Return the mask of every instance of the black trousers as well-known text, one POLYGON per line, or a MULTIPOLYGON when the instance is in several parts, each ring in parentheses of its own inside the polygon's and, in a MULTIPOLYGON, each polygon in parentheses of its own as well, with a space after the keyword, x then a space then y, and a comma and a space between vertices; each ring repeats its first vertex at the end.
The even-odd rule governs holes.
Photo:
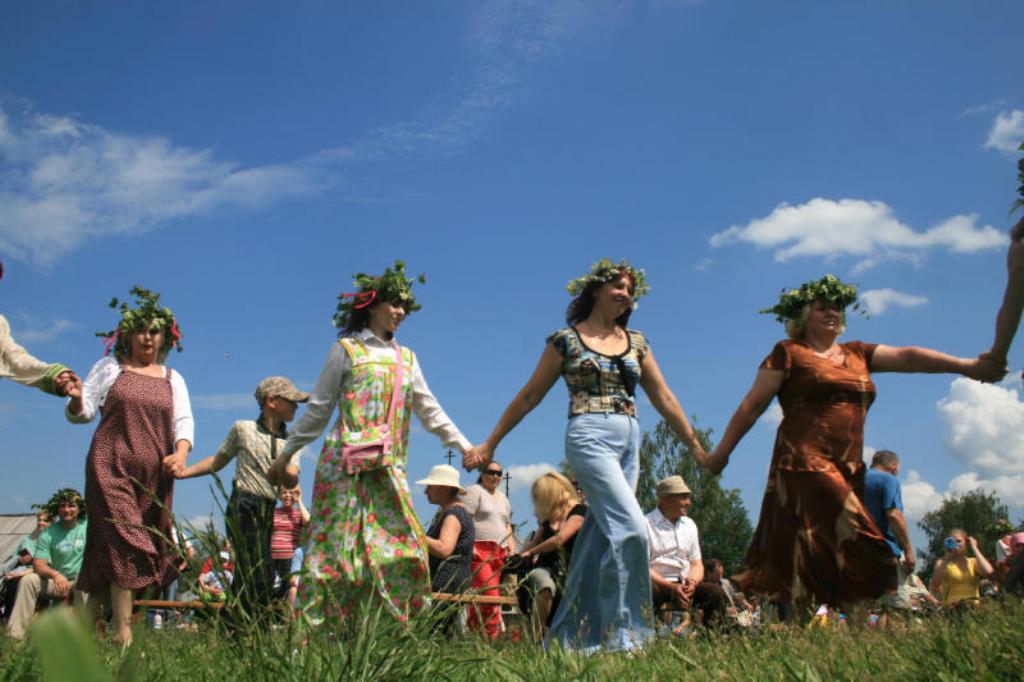
POLYGON ((274 572, 270 554, 270 543, 273 526, 274 500, 242 491, 234 488, 226 512, 227 535, 234 551, 234 569, 231 593, 237 596, 239 608, 253 618, 263 618, 273 597, 274 572))

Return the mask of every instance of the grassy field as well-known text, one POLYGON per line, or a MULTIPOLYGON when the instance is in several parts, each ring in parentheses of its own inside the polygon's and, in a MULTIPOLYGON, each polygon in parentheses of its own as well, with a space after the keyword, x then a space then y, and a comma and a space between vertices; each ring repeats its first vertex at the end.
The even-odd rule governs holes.
POLYGON ((606 654, 584 657, 557 651, 545 653, 532 644, 507 642, 491 645, 472 639, 454 639, 430 635, 424 627, 399 628, 385 622, 354 623, 335 636, 319 630, 310 633, 291 627, 251 636, 228 635, 223 628, 208 625, 193 633, 180 630, 138 631, 135 645, 125 653, 103 642, 98 643, 67 614, 50 614, 36 622, 33 643, 18 645, 5 638, 0 644, 1 677, 5 680, 47 679, 89 682, 103 680, 289 680, 352 679, 618 680, 737 679, 794 680, 971 680, 1007 680, 1024 678, 1024 603, 1017 601, 987 604, 980 612, 957 619, 934 618, 910 631, 778 629, 740 635, 659 640, 637 655, 606 654))

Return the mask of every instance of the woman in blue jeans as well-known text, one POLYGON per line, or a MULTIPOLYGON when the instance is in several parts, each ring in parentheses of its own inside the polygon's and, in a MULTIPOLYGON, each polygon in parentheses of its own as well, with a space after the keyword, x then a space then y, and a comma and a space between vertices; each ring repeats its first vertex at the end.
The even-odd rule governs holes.
POLYGON ((609 651, 637 649, 653 635, 648 546, 642 511, 634 495, 639 473, 640 428, 636 418, 635 389, 641 386, 654 406, 680 438, 700 456, 705 454, 677 399, 667 386, 643 333, 626 328, 637 299, 649 290, 643 272, 623 261, 617 264, 605 259, 593 265, 590 273, 569 283, 567 290, 575 297, 567 309, 567 327, 551 335, 532 377, 507 407, 489 437, 464 455, 464 465, 470 469, 490 462, 499 442, 543 399, 560 375, 564 378, 570 394, 569 418, 565 443, 567 460, 591 508, 577 537, 566 581, 564 597, 552 621, 548 640, 558 642, 563 648, 591 652, 603 648, 609 651))

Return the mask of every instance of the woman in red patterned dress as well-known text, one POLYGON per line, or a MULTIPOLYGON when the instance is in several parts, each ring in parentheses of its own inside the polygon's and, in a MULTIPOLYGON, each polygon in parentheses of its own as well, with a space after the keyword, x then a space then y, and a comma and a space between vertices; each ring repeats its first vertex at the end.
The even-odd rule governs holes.
POLYGON ((114 353, 96 363, 84 382, 70 386, 67 419, 78 424, 90 421, 98 410, 101 416, 86 462, 86 494, 89 501, 89 530, 78 586, 89 595, 95 613, 109 602, 115 628, 115 640, 126 645, 131 639, 130 621, 134 591, 167 586, 176 576, 177 557, 169 540, 172 535, 172 494, 175 475, 183 469, 194 438, 194 425, 187 390, 182 377, 162 364, 181 336, 171 310, 158 305, 159 295, 139 288, 131 290, 141 304, 133 310, 123 303, 121 323, 107 336, 114 353))
POLYGON ((698 461, 713 474, 723 470, 734 448, 774 398, 778 398, 784 416, 778 431, 757 529, 745 561, 746 570, 733 578, 744 592, 756 592, 779 603, 806 606, 813 602, 835 604, 877 597, 896 585, 895 558, 862 502, 865 467, 862 456, 864 420, 876 393, 870 374, 880 372, 958 373, 979 380, 997 379, 981 360, 955 357, 922 347, 896 347, 858 342, 836 343, 845 326, 845 308, 857 300, 856 288, 829 275, 782 294, 779 304, 768 310, 785 324, 789 340, 779 342, 760 367, 755 383, 738 407, 715 450, 698 461))

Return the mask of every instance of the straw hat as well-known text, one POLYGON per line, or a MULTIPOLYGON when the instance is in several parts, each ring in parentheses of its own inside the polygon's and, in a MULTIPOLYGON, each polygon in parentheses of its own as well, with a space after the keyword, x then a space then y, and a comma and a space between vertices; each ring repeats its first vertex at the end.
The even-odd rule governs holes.
POLYGON ((460 486, 459 477, 459 471, 450 465, 440 464, 431 468, 427 478, 416 481, 417 485, 432 485, 450 487, 457 489, 460 494, 467 494, 466 490, 460 486))
POLYGON ((656 492, 659 497, 665 495, 684 494, 691 493, 690 489, 686 484, 683 478, 677 474, 658 481, 656 485, 656 492))

